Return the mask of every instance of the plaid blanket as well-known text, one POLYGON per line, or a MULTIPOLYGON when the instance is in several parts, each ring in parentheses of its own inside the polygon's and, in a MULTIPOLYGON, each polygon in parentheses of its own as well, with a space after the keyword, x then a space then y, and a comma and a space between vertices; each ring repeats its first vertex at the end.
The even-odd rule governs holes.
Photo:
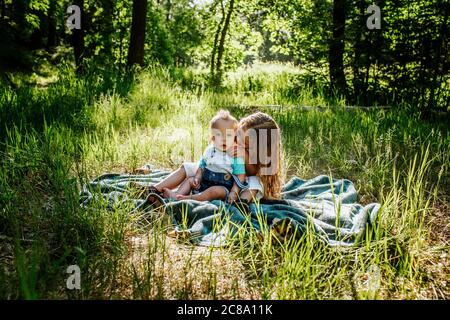
MULTIPOLYGON (((194 244, 209 246, 222 246, 227 244, 240 229, 247 233, 253 230, 262 234, 268 231, 280 239, 284 239, 288 235, 300 237, 306 232, 313 232, 318 239, 332 245, 352 245, 356 243, 364 236, 367 226, 373 225, 376 221, 380 205, 373 203, 363 206, 357 203, 357 195, 355 187, 351 181, 346 179, 333 179, 325 175, 320 175, 312 179, 304 180, 294 176, 282 189, 282 199, 274 201, 262 201, 250 204, 250 213, 243 210, 237 206, 228 204, 218 200, 207 202, 201 202, 193 200, 177 200, 163 199, 165 212, 170 216, 178 231, 185 230, 194 244)), ((136 198, 127 186, 132 181, 143 186, 151 185, 165 178, 170 172, 154 169, 149 174, 141 175, 135 175, 110 173, 99 176, 84 186, 80 194, 80 204, 85 208, 92 205, 96 201, 106 201, 108 209, 125 203, 130 206, 130 213, 143 210, 152 213, 156 211, 144 199, 136 198)))

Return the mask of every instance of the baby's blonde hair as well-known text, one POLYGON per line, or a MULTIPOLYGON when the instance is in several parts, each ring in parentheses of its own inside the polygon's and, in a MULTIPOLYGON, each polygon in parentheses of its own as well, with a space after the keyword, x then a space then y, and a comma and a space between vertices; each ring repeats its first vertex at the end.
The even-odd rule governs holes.
POLYGON ((229 111, 221 109, 217 113, 211 120, 210 123, 210 129, 216 128, 217 125, 220 120, 230 121, 233 123, 233 127, 236 128, 238 124, 238 122, 236 118, 231 115, 229 111))
POLYGON ((268 156, 271 157, 272 143, 275 143, 275 148, 276 156, 275 163, 270 163, 276 167, 272 169, 274 174, 267 175, 261 174, 261 170, 264 166, 258 156, 257 161, 257 174, 264 188, 264 199, 279 199, 281 196, 281 189, 283 184, 282 157, 282 153, 281 132, 279 127, 275 120, 267 114, 261 112, 257 112, 240 120, 239 127, 244 131, 251 129, 255 130, 258 144, 257 143, 257 148, 259 148, 259 130, 275 130, 276 134, 276 141, 272 141, 270 133, 267 137, 267 146, 268 156))

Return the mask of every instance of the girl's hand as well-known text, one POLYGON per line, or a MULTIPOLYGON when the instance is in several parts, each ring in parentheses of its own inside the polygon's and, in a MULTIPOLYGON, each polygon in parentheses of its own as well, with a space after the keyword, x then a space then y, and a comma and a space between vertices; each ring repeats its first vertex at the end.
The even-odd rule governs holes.
POLYGON ((230 148, 228 154, 232 157, 240 157, 244 158, 245 154, 245 148, 237 145, 234 145, 234 146, 230 148))
POLYGON ((237 153, 237 147, 238 146, 234 145, 232 146, 228 149, 227 150, 227 154, 232 157, 236 157, 237 153))

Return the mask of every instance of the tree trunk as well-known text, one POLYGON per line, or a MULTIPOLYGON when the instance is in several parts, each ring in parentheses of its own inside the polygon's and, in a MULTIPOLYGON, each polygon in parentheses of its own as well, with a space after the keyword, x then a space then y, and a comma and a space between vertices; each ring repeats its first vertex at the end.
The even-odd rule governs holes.
POLYGON ((340 94, 345 95, 346 91, 346 84, 343 60, 345 44, 344 42, 345 30, 345 19, 346 15, 345 4, 345 0, 334 0, 333 7, 333 32, 329 47, 329 66, 331 86, 332 90, 340 94))
POLYGON ((226 37, 229 27, 234 7, 234 4, 235 0, 230 0, 230 2, 227 14, 222 31, 221 30, 221 35, 217 51, 216 73, 215 76, 214 83, 219 86, 221 85, 222 79, 222 61, 223 55, 225 48, 225 41, 226 37))
MULTIPOLYGON (((363 36, 363 29, 365 18, 365 0, 358 0, 358 15, 356 30, 354 50, 354 58, 352 67, 353 71, 353 104, 361 104, 361 96, 363 99, 363 105, 366 106, 367 104, 366 98, 366 93, 367 87, 363 86, 364 80, 364 74, 361 69, 363 64, 362 58, 364 51, 364 47, 362 38, 363 36)), ((366 54, 370 54, 369 53, 366 48, 366 54)), ((366 59, 369 59, 368 55, 366 59)))
POLYGON ((167 24, 170 20, 171 14, 172 4, 171 0, 166 0, 166 22, 167 24))
POLYGON ((74 0, 74 4, 80 7, 81 17, 81 29, 72 29, 72 42, 73 44, 75 61, 77 73, 82 73, 84 69, 83 61, 85 54, 84 31, 86 27, 85 24, 86 20, 84 16, 85 11, 84 10, 84 0, 74 0))
POLYGON ((43 47, 43 42, 44 44, 43 37, 43 33, 45 30, 43 27, 47 21, 46 22, 46 18, 42 12, 37 12, 37 16, 39 20, 39 28, 34 30, 31 34, 28 41, 29 42, 28 47, 32 49, 38 49, 43 47))
POLYGON ((144 65, 144 56, 145 34, 146 25, 147 7, 147 0, 133 0, 132 23, 130 41, 129 49, 128 54, 128 66, 131 66, 135 64, 144 65))
POLYGON ((112 36, 114 31, 113 22, 114 16, 115 0, 102 0, 101 4, 103 9, 103 17, 101 21, 103 28, 103 44, 104 48, 102 53, 108 58, 112 58, 112 36))
MULTIPOLYGON (((434 51, 436 52, 434 63, 434 68, 433 73, 431 90, 428 105, 429 109, 436 105, 439 101, 441 89, 441 82, 443 81, 444 69, 445 64, 447 59, 448 52, 445 48, 448 35, 448 22, 450 11, 450 4, 446 3, 443 12, 444 17, 441 26, 440 25, 439 40, 435 44, 436 47, 434 51), (440 78, 440 80, 437 79, 440 78)), ((444 4, 440 3, 442 9, 444 4)))
POLYGON ((2 19, 3 20, 5 16, 5 0, 1 0, 0 3, 1 3, 0 8, 0 13, 1 11, 0 15, 2 19))
POLYGON ((18 39, 17 39, 19 43, 24 44, 26 39, 25 32, 22 27, 26 24, 25 20, 25 16, 26 8, 25 0, 15 0, 12 4, 12 19, 16 24, 19 27, 17 28, 18 34, 18 39))
POLYGON ((47 37, 46 48, 48 49, 56 45, 56 38, 57 32, 56 25, 56 21, 55 17, 56 13, 56 0, 51 0, 53 1, 50 1, 49 9, 47 15, 47 22, 48 20, 47 29, 47 37))
POLYGON ((120 33, 119 52, 119 57, 120 65, 121 67, 125 65, 125 59, 126 59, 124 47, 124 43, 125 31, 126 31, 125 27, 121 24, 120 25, 120 33))
POLYGON ((212 81, 213 82, 214 82, 215 76, 215 67, 217 48, 217 44, 219 40, 219 35, 221 34, 223 23, 224 25, 225 17, 226 17, 225 10, 223 2, 223 0, 219 0, 221 5, 222 15, 221 21, 218 24, 214 39, 210 65, 210 74, 212 81))
POLYGON ((16 22, 17 23, 23 23, 25 20, 26 3, 25 0, 14 0, 12 6, 12 14, 13 18, 16 22))

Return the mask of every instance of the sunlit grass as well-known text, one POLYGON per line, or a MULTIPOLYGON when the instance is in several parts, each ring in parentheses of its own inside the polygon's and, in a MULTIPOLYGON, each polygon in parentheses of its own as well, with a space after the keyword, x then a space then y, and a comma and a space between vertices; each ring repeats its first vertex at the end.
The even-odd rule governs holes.
POLYGON ((448 210, 449 162, 449 135, 444 125, 421 122, 405 111, 350 111, 334 107, 307 111, 295 107, 301 105, 335 106, 341 103, 327 98, 320 88, 304 86, 300 89, 292 84, 302 75, 291 66, 275 66, 273 70, 260 67, 231 75, 220 93, 207 89, 198 75, 191 77, 189 70, 182 74, 154 67, 144 70, 135 78, 127 75, 101 74, 80 79, 68 74, 47 88, 1 89, 0 111, 7 116, 0 121, 4 135, 0 149, 0 247, 0 296, 6 298, 61 298, 214 299, 219 298, 334 299, 443 298, 449 295, 444 283, 447 260, 441 258, 448 250, 448 243, 432 241, 432 222, 437 210, 448 210), (357 185, 360 203, 378 202, 382 204, 376 228, 369 229, 359 245, 348 248, 335 248, 324 245, 309 232, 282 244, 274 240, 268 228, 262 228, 261 236, 238 229, 229 248, 220 249, 195 247, 166 237, 168 226, 162 212, 130 216, 128 207, 119 207, 110 212, 100 200, 92 209, 84 210, 78 206, 78 190, 87 180, 105 172, 129 172, 147 162, 166 169, 175 169, 184 161, 196 161, 207 143, 209 119, 218 108, 228 108, 238 118, 259 109, 272 115, 280 125, 283 137, 287 174, 308 178, 321 174, 350 179, 357 185), (65 270, 69 264, 78 264, 82 271, 82 291, 65 290, 65 270))

